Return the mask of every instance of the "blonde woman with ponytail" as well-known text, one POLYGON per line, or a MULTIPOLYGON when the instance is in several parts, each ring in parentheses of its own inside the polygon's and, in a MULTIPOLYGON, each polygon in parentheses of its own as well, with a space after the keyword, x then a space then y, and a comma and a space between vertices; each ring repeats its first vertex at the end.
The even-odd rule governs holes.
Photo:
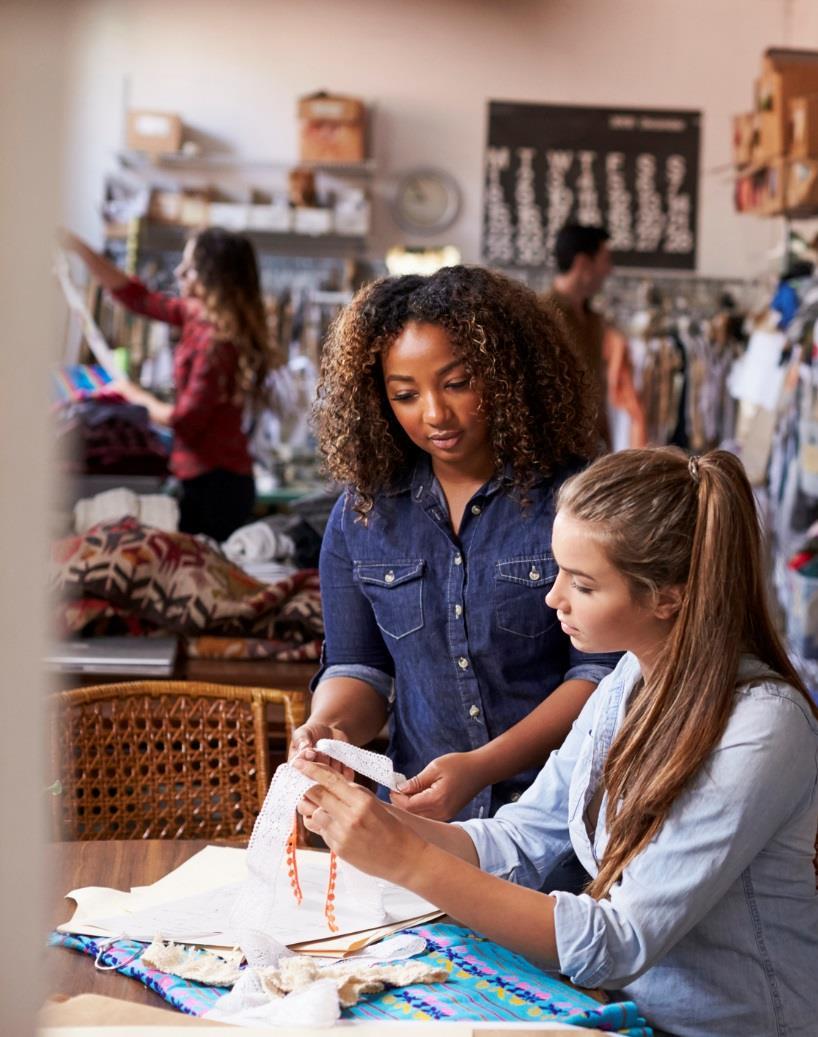
POLYGON ((389 808, 321 764, 299 760, 298 767, 317 782, 300 807, 307 826, 356 867, 404 885, 492 939, 566 974, 576 983, 634 999, 657 1032, 684 1037, 813 1037, 818 1031, 818 898, 813 860, 818 812, 818 713, 781 644, 766 606, 760 530, 752 492, 738 459, 720 450, 692 459, 672 448, 628 451, 602 458, 562 485, 552 542, 559 573, 547 596, 576 649, 588 652, 626 651, 615 671, 601 681, 563 744, 522 797, 490 818, 445 825, 389 808), (540 889, 552 866, 573 849, 592 879, 582 895, 540 889))
POLYGON ((119 392, 128 402, 145 407, 152 422, 172 428, 175 436, 169 466, 181 483, 180 530, 190 533, 204 533, 221 542, 250 518, 255 496, 252 465, 244 423, 246 413, 261 407, 268 372, 281 361, 270 339, 253 245, 245 236, 212 226, 189 238, 175 272, 180 297, 151 292, 140 280, 130 277, 71 233, 63 232, 62 244, 81 258, 95 279, 129 310, 179 328, 179 339, 174 352, 175 402, 165 402, 124 377, 108 388, 119 392))

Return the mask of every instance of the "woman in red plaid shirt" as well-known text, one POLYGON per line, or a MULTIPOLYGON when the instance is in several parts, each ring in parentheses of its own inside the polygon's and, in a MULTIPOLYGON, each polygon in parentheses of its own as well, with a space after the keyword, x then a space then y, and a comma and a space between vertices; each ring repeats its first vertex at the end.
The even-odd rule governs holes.
POLYGON ((181 297, 173 297, 150 291, 139 279, 131 278, 71 233, 63 236, 63 244, 81 258, 94 278, 130 311, 177 326, 182 331, 174 355, 175 403, 166 403, 126 378, 111 385, 128 401, 145 407, 152 422, 169 427, 175 432, 169 467, 181 483, 180 530, 191 533, 205 533, 221 542, 249 519, 255 498, 251 459, 242 420, 246 405, 260 406, 267 374, 279 360, 270 341, 253 247, 245 237, 219 228, 208 228, 188 240, 176 273, 181 297))

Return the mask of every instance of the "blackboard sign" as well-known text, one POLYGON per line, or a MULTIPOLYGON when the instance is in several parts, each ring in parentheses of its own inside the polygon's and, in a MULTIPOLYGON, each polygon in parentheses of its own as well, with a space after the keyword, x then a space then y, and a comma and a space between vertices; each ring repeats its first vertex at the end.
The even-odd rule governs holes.
POLYGON ((483 258, 489 264, 538 268, 551 263, 556 234, 565 222, 604 225, 612 236, 609 243, 616 266, 695 270, 699 164, 700 112, 583 107, 493 101, 489 103, 488 138, 486 153, 483 234, 483 258))

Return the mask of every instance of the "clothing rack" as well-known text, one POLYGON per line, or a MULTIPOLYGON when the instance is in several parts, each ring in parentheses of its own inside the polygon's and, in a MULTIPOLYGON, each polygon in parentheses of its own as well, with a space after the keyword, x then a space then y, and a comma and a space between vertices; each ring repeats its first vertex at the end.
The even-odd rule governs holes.
MULTIPOLYGON (((720 278, 641 277, 630 275, 612 276, 598 304, 611 323, 625 333, 637 391, 643 408, 646 439, 651 446, 673 444, 699 453, 735 435, 736 404, 728 392, 727 381, 734 359, 744 351, 744 316, 759 299, 760 282, 720 278)), ((620 414, 612 413, 611 418, 614 449, 629 446, 630 427, 620 414)))

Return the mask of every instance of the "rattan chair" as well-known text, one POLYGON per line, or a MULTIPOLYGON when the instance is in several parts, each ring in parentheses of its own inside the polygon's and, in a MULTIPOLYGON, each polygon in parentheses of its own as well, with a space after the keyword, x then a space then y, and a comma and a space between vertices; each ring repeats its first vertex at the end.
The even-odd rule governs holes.
POLYGON ((138 681, 129 683, 102 685, 61 692, 51 696, 52 761, 61 792, 54 797, 55 838, 67 840, 175 838, 235 838, 249 835, 270 781, 268 706, 283 706, 285 739, 288 747, 292 732, 305 718, 304 693, 180 681, 138 681))

